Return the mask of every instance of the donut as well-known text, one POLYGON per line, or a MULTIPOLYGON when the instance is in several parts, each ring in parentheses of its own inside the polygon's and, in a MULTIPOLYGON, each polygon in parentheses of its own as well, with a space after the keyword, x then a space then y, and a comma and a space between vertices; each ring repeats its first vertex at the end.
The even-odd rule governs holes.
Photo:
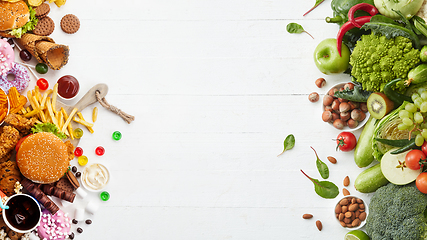
POLYGON ((39 226, 37 228, 37 232, 38 236, 42 239, 66 239, 70 233, 71 223, 71 219, 68 215, 61 210, 59 210, 52 216, 48 210, 44 209, 42 212, 42 215, 39 226))
POLYGON ((12 63, 14 62, 15 58, 15 57, 13 49, 9 43, 4 39, 0 39, 0 75, 3 75, 7 73, 12 67, 12 63))
POLYGON ((21 93, 24 89, 28 87, 30 80, 30 78, 27 69, 22 65, 12 61, 11 65, 11 69, 7 72, 4 74, 0 75, 0 86, 6 93, 6 95, 11 87, 16 87, 17 91, 21 93), (15 79, 11 81, 7 78, 9 74, 14 75, 15 79))

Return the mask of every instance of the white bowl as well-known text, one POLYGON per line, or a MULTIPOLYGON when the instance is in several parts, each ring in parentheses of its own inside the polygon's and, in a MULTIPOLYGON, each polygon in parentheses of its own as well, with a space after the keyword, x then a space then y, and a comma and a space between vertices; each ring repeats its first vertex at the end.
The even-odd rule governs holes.
POLYGON ((89 191, 94 192, 98 192, 104 189, 108 185, 111 176, 109 171, 107 167, 106 167, 102 164, 98 163, 94 163, 92 164, 87 166, 83 169, 81 177, 81 181, 83 186, 89 191), (99 186, 94 186, 100 183, 92 184, 88 183, 91 182, 95 182, 98 180, 103 183, 103 184, 99 186))
MULTIPOLYGON (((339 129, 337 130, 348 131, 355 131, 361 128, 365 125, 368 120, 370 116, 370 114, 369 112, 365 112, 365 116, 366 115, 364 120, 360 122, 359 123, 357 127, 353 128, 347 127, 349 126, 344 126, 344 128, 343 129, 339 129)), ((333 86, 327 91, 325 95, 327 95, 331 89, 332 90, 333 88, 337 88, 338 90, 344 86, 344 85, 349 82, 342 82, 344 83, 339 83, 333 86)), ((331 122, 328 122, 328 124, 332 126, 332 127, 336 129, 331 122)), ((325 108, 325 104, 324 106, 322 102, 322 109, 324 112, 325 108)))
POLYGON ((338 200, 334 206, 334 217, 339 225, 342 226, 339 220, 336 215, 335 210, 336 207, 341 201, 342 200, 346 198, 352 198, 361 199, 363 202, 365 206, 366 217, 364 221, 361 221, 361 223, 359 226, 353 227, 342 227, 348 230, 354 230, 362 228, 365 225, 367 217, 369 213, 368 205, 367 202, 360 197, 355 196, 351 195, 347 195, 349 196, 345 196, 338 200))

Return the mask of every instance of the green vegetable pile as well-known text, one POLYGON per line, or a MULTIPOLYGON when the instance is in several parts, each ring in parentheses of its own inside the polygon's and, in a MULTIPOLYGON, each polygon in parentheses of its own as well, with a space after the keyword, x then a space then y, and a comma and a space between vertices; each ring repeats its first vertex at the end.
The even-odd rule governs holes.
POLYGON ((414 184, 400 186, 390 183, 377 190, 371 199, 369 207, 369 213, 366 222, 366 231, 372 240, 389 239, 408 239, 415 240, 427 238, 427 227, 426 218, 424 215, 427 205, 427 196, 419 191, 414 184))
POLYGON ((396 78, 401 78, 405 79, 410 69, 414 68, 420 61, 420 51, 412 47, 412 43, 410 39, 400 36, 393 38, 388 38, 382 35, 372 33, 368 35, 363 35, 357 43, 350 57, 350 64, 352 67, 351 73, 355 78, 356 81, 361 83, 365 91, 381 92, 385 84, 396 78))

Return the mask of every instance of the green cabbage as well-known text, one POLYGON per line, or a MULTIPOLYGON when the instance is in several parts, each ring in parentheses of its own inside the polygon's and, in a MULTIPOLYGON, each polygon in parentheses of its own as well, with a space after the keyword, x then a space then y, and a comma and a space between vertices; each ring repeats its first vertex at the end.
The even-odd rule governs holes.
POLYGON ((398 114, 400 110, 404 109, 407 102, 404 102, 400 107, 394 110, 384 117, 378 122, 374 131, 373 142, 372 140, 373 155, 379 162, 383 155, 394 147, 389 145, 378 142, 376 139, 377 138, 394 140, 403 139, 409 139, 409 130, 400 130, 396 127, 402 122, 398 114))
POLYGON ((422 5, 424 1, 425 0, 374 0, 374 4, 375 6, 382 15, 398 20, 401 17, 394 11, 400 11, 408 20, 412 17, 418 12, 422 5))

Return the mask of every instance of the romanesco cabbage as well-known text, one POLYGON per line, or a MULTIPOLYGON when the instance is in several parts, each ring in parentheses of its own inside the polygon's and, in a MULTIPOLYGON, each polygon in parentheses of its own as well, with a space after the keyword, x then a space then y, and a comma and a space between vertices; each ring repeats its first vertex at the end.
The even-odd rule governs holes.
POLYGON ((408 239, 415 240, 426 239, 427 235, 427 226, 426 219, 424 215, 427 205, 427 196, 419 191, 416 187, 414 183, 399 186, 392 183, 390 183, 377 190, 370 200, 368 216, 366 220, 366 230, 368 235, 374 240, 392 239, 396 240, 401 239, 408 239))
POLYGON ((420 61, 420 50, 413 48, 411 40, 401 36, 389 39, 382 35, 372 33, 369 35, 363 35, 356 45, 350 57, 350 64, 352 67, 351 74, 355 79, 356 81, 361 83, 364 90, 376 92, 381 92, 385 84, 390 81, 397 78, 405 79, 409 70, 415 67, 420 61))

